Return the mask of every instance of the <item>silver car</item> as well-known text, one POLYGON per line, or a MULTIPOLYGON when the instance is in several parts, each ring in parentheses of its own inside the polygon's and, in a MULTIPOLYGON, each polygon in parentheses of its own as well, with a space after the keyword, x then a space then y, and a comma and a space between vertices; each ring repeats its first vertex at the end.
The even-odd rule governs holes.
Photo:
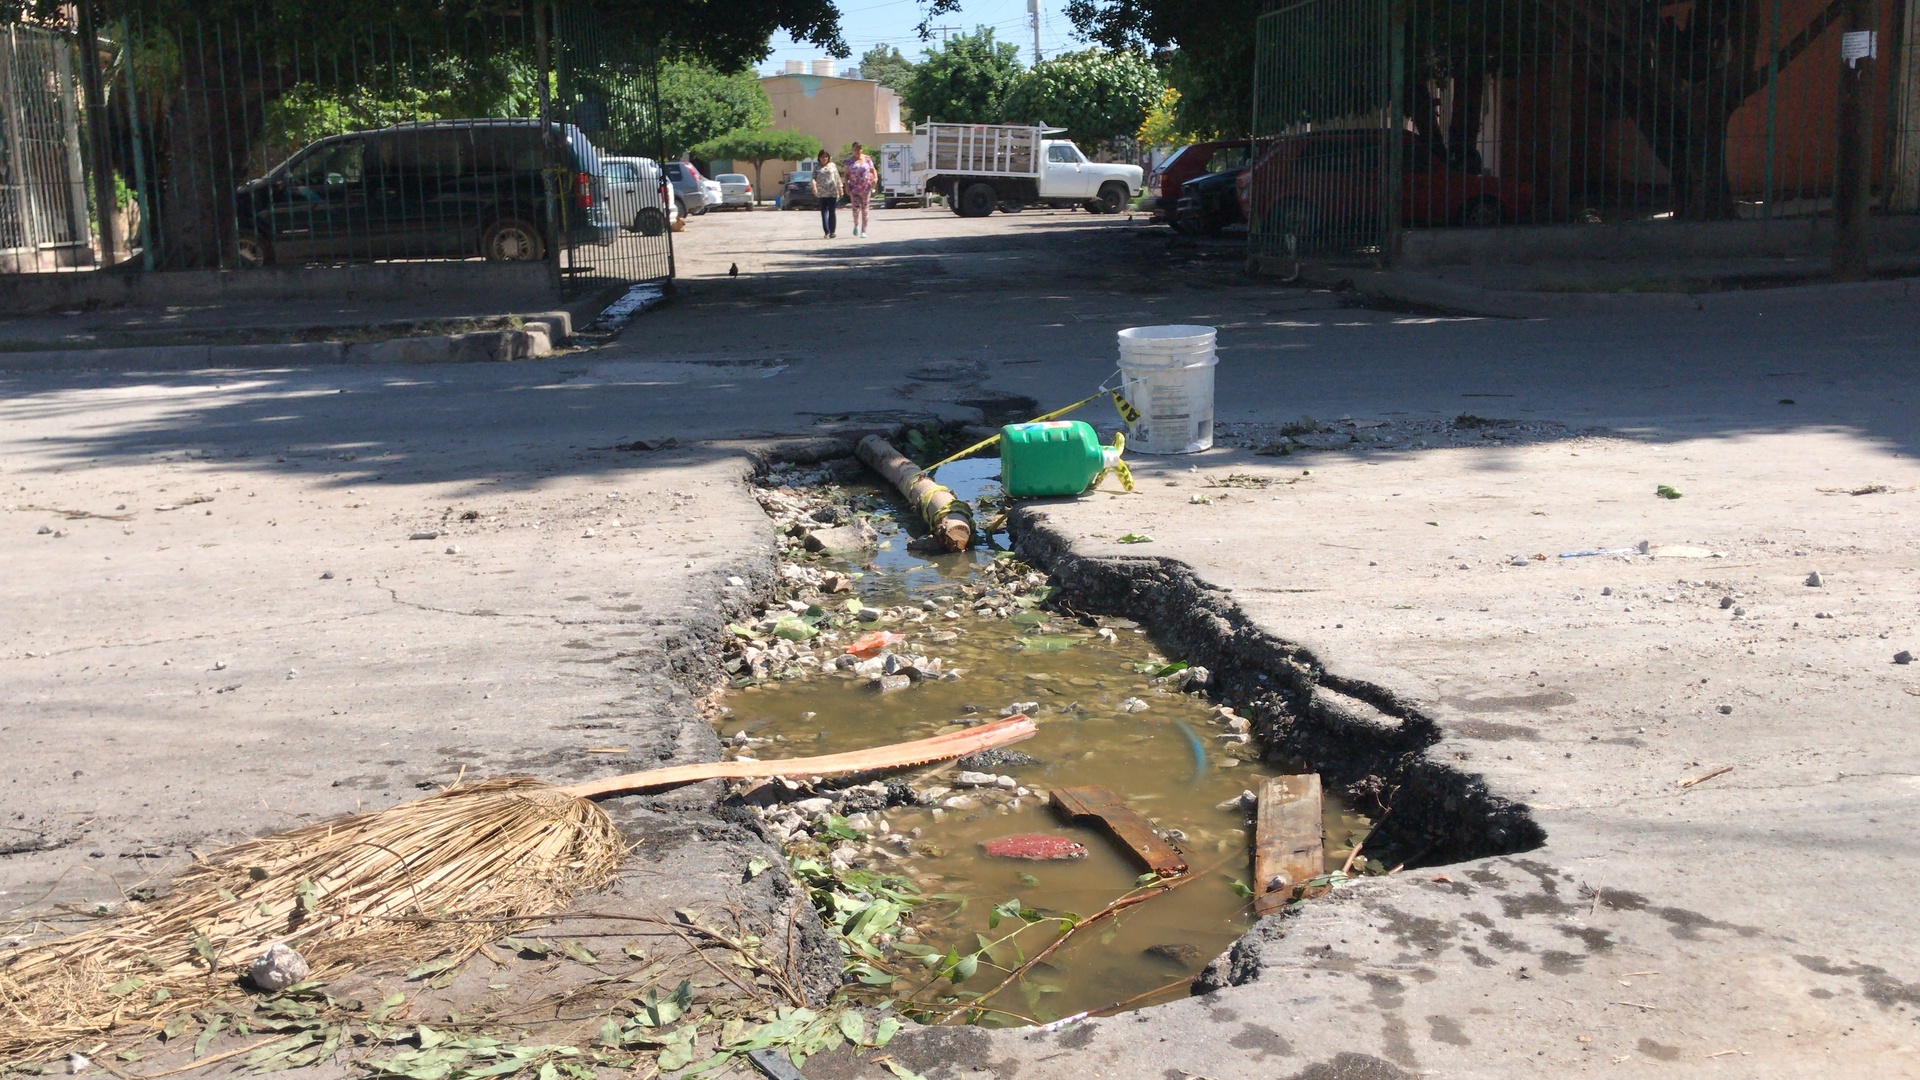
POLYGON ((714 204, 705 185, 705 179, 695 166, 688 162, 680 161, 670 161, 663 164, 670 186, 683 217, 699 216, 703 214, 714 204))
POLYGON ((714 178, 719 184, 722 190, 722 205, 726 207, 753 210, 755 206, 755 198, 752 184, 749 178, 743 174, 733 173, 719 175, 714 178))
POLYGON ((675 225, 681 216, 678 201, 667 197, 667 189, 660 166, 651 159, 636 157, 601 157, 601 164, 610 208, 613 218, 625 230, 647 236, 657 236, 675 225))

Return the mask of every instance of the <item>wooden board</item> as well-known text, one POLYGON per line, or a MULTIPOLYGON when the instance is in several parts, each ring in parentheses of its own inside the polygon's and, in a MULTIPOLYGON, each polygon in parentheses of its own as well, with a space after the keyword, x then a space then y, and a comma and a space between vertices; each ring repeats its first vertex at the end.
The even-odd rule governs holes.
POLYGON ((1036 723, 1022 713, 976 728, 900 744, 817 757, 760 761, 737 760, 688 764, 611 777, 561 788, 564 793, 583 799, 642 790, 648 790, 715 779, 741 779, 822 776, 900 768, 969 755, 1032 737, 1037 731, 1036 723))
POLYGON ((1264 781, 1259 795, 1254 860, 1256 913, 1263 915, 1279 910, 1289 901, 1296 886, 1325 872, 1323 840, 1322 793, 1319 774, 1277 776, 1264 781))
POLYGON ((1163 877, 1177 876, 1188 871, 1188 864, 1179 851, 1162 838, 1146 818, 1125 805, 1112 790, 1101 785, 1052 789, 1051 802, 1056 811, 1072 822, 1091 820, 1098 823, 1126 848, 1146 869, 1163 877))

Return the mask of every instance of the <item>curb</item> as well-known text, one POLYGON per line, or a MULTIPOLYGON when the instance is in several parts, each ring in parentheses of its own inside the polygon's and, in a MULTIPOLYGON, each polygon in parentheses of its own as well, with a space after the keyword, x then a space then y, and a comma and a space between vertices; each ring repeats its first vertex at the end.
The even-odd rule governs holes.
POLYGON ((1475 315, 1516 319, 1581 316, 1614 316, 1663 313, 1761 313, 1786 307, 1823 307, 1837 304, 1894 303, 1914 298, 1920 278, 1692 293, 1555 292, 1490 289, 1444 280, 1417 273, 1302 266, 1300 279, 1320 287, 1349 283, 1358 292, 1383 299, 1475 315))
POLYGON ((35 372, 113 368, 148 370, 186 370, 209 367, 244 367, 349 364, 403 364, 508 362, 546 357, 571 340, 571 315, 563 310, 523 316, 520 328, 422 336, 359 342, 319 341, 272 343, 168 345, 0 352, 0 371, 35 372))

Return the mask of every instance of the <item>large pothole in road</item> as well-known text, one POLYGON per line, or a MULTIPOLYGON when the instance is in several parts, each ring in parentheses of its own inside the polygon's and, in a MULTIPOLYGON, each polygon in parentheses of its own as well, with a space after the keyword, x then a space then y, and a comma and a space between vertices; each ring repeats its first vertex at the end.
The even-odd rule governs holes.
MULTIPOLYGON (((885 1001, 915 1019, 1015 1026, 1146 1005, 1188 994, 1203 968, 1253 925, 1254 794, 1268 776, 1319 770, 1327 781, 1322 875, 1300 886, 1299 901, 1415 862, 1531 846, 1538 830, 1456 773, 1418 769, 1419 720, 1386 716, 1391 734, 1342 741, 1322 719, 1380 710, 1328 686, 1293 693, 1305 664, 1277 642, 1265 651, 1197 637, 1184 624, 1172 640, 1160 630, 1166 612, 1139 610, 1146 592, 1119 590, 1076 563, 1069 578, 1054 577, 992 537, 987 547, 956 555, 923 551, 899 501, 855 463, 773 467, 761 481, 760 502, 783 529, 782 596, 757 622, 733 626, 732 687, 715 702, 715 722, 731 753, 770 758, 834 753, 966 729, 1018 711, 1035 717, 1040 734, 1011 748, 878 780, 759 783, 735 792, 779 842, 845 951, 848 997, 885 1001), (1190 869, 1167 887, 1106 830, 1062 820, 1049 794, 1090 785, 1108 788, 1179 851, 1190 869), (1400 801, 1384 829, 1373 820, 1400 801)), ((991 517, 999 500, 996 458, 949 464, 939 479, 991 517)), ((1191 614, 1197 598, 1162 580, 1158 603, 1191 614)), ((1065 552, 1036 538, 1035 550, 1064 565, 1065 552)))

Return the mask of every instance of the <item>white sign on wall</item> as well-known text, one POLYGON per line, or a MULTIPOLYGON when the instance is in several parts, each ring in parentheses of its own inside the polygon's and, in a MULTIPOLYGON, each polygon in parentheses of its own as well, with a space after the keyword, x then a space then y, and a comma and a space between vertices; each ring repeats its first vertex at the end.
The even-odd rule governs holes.
POLYGON ((1841 48, 1842 58, 1850 68, 1855 68, 1859 59, 1877 59, 1877 31, 1846 31, 1842 36, 1841 48))

